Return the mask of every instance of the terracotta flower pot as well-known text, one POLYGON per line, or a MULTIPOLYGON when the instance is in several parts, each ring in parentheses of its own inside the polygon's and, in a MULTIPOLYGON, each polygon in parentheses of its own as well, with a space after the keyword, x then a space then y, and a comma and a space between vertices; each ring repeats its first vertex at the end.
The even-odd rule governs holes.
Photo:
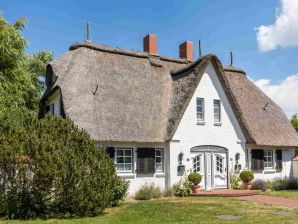
POLYGON ((200 191, 200 187, 197 183, 197 185, 193 185, 192 188, 193 194, 199 193, 200 191))
POLYGON ((243 182, 244 191, 245 190, 251 190, 252 186, 251 182, 243 182))

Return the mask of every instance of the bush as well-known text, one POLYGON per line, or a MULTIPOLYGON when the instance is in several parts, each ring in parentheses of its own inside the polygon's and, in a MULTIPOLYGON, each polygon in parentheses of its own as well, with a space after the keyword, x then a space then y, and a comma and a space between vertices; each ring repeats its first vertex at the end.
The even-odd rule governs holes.
POLYGON ((260 190, 265 191, 268 189, 268 182, 261 180, 255 180, 252 184, 252 189, 256 190, 260 190))
POLYGON ((192 184, 196 185, 200 183, 202 178, 202 177, 199 173, 194 172, 192 173, 191 173, 188 175, 188 179, 192 184))
POLYGON ((24 219, 39 216, 43 217, 56 216, 73 216, 94 215, 102 213, 105 208, 111 205, 114 193, 115 175, 115 171, 113 162, 107 155, 104 150, 98 150, 93 142, 85 131, 79 129, 71 120, 53 116, 49 116, 39 121, 34 113, 23 110, 15 110, 0 116, 0 211, 0 215, 9 218, 19 218, 24 219))
POLYGON ((112 206, 118 206, 120 201, 125 199, 129 186, 129 182, 117 176, 116 179, 113 195, 112 206))
POLYGON ((251 182, 249 181, 253 180, 254 176, 253 172, 248 170, 243 171, 241 172, 239 178, 240 176, 240 179, 244 182, 251 182))
POLYGON ((187 197, 191 194, 192 190, 192 183, 187 180, 188 179, 184 180, 182 178, 179 182, 173 185, 172 190, 174 195, 180 197, 187 197))
POLYGON ((296 180, 282 179, 284 180, 278 180, 272 181, 272 190, 278 191, 281 190, 298 189, 298 181, 296 180))
POLYGON ((135 194, 135 199, 138 200, 149 200, 153 198, 160 198, 162 195, 162 193, 159 187, 156 187, 152 184, 148 185, 147 183, 141 187, 135 194))
POLYGON ((170 197, 174 196, 174 193, 172 188, 171 188, 164 190, 163 195, 165 197, 170 197))
POLYGON ((239 176, 234 174, 234 175, 231 176, 231 180, 230 181, 232 189, 240 189, 241 187, 241 180, 239 176))

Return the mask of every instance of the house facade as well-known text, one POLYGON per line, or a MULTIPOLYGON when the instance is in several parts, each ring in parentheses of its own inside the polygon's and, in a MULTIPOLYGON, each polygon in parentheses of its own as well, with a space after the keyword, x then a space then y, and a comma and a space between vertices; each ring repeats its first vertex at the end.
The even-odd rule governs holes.
POLYGON ((70 117, 81 128, 85 129, 97 143, 99 148, 105 148, 115 163, 117 174, 130 181, 130 191, 131 195, 146 183, 152 183, 162 189, 169 188, 191 172, 199 172, 202 176, 201 188, 208 190, 230 187, 229 178, 244 169, 251 169, 257 179, 292 178, 292 159, 295 154, 295 146, 298 146, 298 137, 281 108, 277 105, 248 79, 244 71, 232 66, 223 66, 215 55, 207 55, 193 61, 193 44, 187 41, 179 46, 180 58, 171 58, 158 55, 156 35, 149 34, 144 39, 144 51, 130 51, 86 42, 73 44, 68 52, 47 65, 46 78, 47 89, 41 101, 40 117, 44 117, 48 113, 70 117))

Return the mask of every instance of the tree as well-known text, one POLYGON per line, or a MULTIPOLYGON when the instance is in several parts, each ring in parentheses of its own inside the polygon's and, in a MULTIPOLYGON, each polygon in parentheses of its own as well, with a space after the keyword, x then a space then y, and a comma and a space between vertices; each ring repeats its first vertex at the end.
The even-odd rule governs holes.
POLYGON ((57 215, 62 216, 75 216, 94 215, 101 214, 105 208, 120 200, 122 196, 115 195, 114 191, 117 181, 113 161, 109 158, 105 151, 97 149, 94 142, 86 131, 79 129, 70 119, 53 116, 47 116, 46 118, 39 120, 34 112, 22 109, 14 109, 0 116, 0 215, 10 218, 24 218, 53 216, 57 215))
POLYGON ((13 24, 9 24, 0 13, 0 101, 1 109, 6 108, 18 107, 27 108, 31 110, 37 110, 39 100, 43 91, 43 79, 46 64, 53 58, 53 52, 40 51, 38 54, 28 55, 25 52, 28 43, 21 33, 25 27, 26 19, 22 18, 18 20, 13 24))
POLYGON ((298 132, 298 115, 296 114, 292 116, 291 122, 295 130, 298 132))

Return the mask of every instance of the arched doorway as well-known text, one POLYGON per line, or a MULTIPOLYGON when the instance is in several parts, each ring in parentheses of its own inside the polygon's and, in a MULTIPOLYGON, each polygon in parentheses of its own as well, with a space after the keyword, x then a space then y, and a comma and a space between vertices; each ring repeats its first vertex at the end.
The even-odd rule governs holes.
POLYGON ((197 146, 191 148, 190 150, 192 162, 192 171, 200 173, 202 176, 201 188, 208 190, 223 188, 228 188, 228 150, 223 147, 211 145, 203 145, 197 146))

